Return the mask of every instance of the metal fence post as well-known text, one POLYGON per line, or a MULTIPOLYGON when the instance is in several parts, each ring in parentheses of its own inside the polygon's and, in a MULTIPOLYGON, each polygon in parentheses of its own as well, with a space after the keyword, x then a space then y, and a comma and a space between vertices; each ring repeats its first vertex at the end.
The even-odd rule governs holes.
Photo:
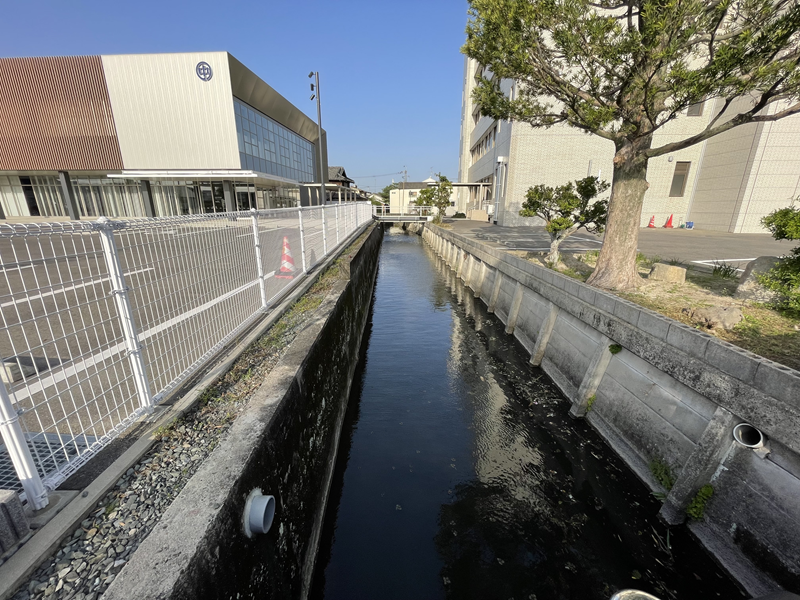
POLYGON ((47 491, 43 484, 19 422, 19 416, 12 404, 4 383, 0 380, 0 435, 24 490, 29 504, 36 510, 46 507, 49 502, 47 491))
POLYGON ((339 208, 338 204, 335 208, 336 228, 336 236, 337 248, 340 242, 339 223, 339 208))
POLYGON ((305 243, 304 238, 304 233, 302 213, 302 206, 298 210, 299 229, 300 235, 302 268, 304 275, 307 271, 306 266, 305 243))
POLYGON ((96 223, 100 235, 113 292, 120 319, 124 338, 128 349, 128 353, 134 381, 139 398, 140 406, 148 412, 152 412, 153 402, 142 353, 142 348, 139 343, 137 330, 128 296, 128 288, 125 282, 114 238, 113 228, 107 217, 100 217, 96 223))
POLYGON ((323 204, 322 209, 322 223, 323 245, 323 256, 327 256, 327 237, 326 228, 325 211, 325 207, 323 204))
POLYGON ((258 214, 256 209, 251 209, 253 234, 254 238, 254 245, 258 279, 263 309, 268 309, 268 303, 266 291, 260 240, 260 237, 258 225, 258 214))

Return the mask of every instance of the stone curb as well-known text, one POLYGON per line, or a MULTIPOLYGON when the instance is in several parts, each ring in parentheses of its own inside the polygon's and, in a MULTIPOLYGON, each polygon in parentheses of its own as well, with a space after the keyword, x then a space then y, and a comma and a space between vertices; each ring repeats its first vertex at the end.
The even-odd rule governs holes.
POLYGON ((628 301, 512 255, 451 231, 430 225, 439 236, 457 245, 507 276, 521 283, 680 382, 747 421, 796 452, 800 452, 800 372, 778 364, 628 301))

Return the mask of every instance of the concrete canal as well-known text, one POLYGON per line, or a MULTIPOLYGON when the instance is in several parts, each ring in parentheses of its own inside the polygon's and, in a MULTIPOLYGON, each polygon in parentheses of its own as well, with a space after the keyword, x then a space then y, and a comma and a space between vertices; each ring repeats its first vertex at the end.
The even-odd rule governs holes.
POLYGON ((343 430, 311 597, 325 600, 438 598, 607 600, 617 590, 636 587, 665 599, 745 597, 682 527, 667 529, 656 517, 660 504, 585 422, 568 418, 569 404, 541 371, 528 365, 527 353, 494 317, 416 235, 387 233, 383 245, 374 300, 343 430))

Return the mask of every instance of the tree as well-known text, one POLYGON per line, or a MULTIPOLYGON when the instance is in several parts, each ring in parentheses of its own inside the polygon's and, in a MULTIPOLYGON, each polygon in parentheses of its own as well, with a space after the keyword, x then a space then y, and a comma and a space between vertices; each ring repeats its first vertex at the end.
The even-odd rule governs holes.
POLYGON ((398 188, 398 184, 394 182, 386 186, 385 186, 379 194, 383 199, 385 203, 389 203, 390 199, 390 191, 398 188))
POLYGON ((433 222, 437 224, 441 223, 446 210, 450 205, 453 186, 447 177, 438 172, 437 176, 440 181, 435 185, 421 190, 416 201, 417 206, 431 206, 437 209, 433 222))
POLYGON ((614 142, 612 189, 605 242, 589 284, 604 288, 632 288, 642 283, 634 263, 649 159, 681 150, 746 123, 774 121, 800 112, 800 49, 798 38, 800 3, 796 0, 470 0, 470 18, 463 52, 488 69, 480 78, 472 96, 484 115, 497 119, 522 121, 538 128, 562 123, 614 142), (701 132, 652 147, 653 135, 693 104, 719 99, 721 109, 701 132), (519 93, 513 97, 505 96, 499 87, 502 79, 516 80, 519 93))
POLYGON ((529 188, 526 194, 526 199, 518 215, 525 217, 537 216, 543 219, 551 240, 550 251, 546 258, 547 262, 554 266, 559 262, 559 245, 568 237, 583 227, 590 233, 603 233, 607 217, 608 200, 591 201, 608 188, 609 184, 593 176, 588 177, 553 188, 542 184, 529 188))
MULTIPOLYGON (((758 277, 759 283, 778 294, 776 305, 796 315, 800 315, 800 245, 792 250, 790 255, 785 257, 771 269, 758 277)), ((800 209, 791 206, 773 212, 762 219, 762 223, 770 230, 776 240, 800 240, 800 209)))

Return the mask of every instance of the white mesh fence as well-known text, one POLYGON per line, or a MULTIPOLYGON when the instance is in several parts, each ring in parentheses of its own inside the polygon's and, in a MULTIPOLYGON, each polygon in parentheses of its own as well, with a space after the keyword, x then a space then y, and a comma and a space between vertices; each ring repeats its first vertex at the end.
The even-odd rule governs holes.
POLYGON ((47 504, 46 496, 93 455, 201 367, 217 351, 248 326, 371 217, 371 206, 363 202, 326 206, 134 220, 12 225, 0 225, 0 433, 0 488, 20 489, 34 506, 47 504))

